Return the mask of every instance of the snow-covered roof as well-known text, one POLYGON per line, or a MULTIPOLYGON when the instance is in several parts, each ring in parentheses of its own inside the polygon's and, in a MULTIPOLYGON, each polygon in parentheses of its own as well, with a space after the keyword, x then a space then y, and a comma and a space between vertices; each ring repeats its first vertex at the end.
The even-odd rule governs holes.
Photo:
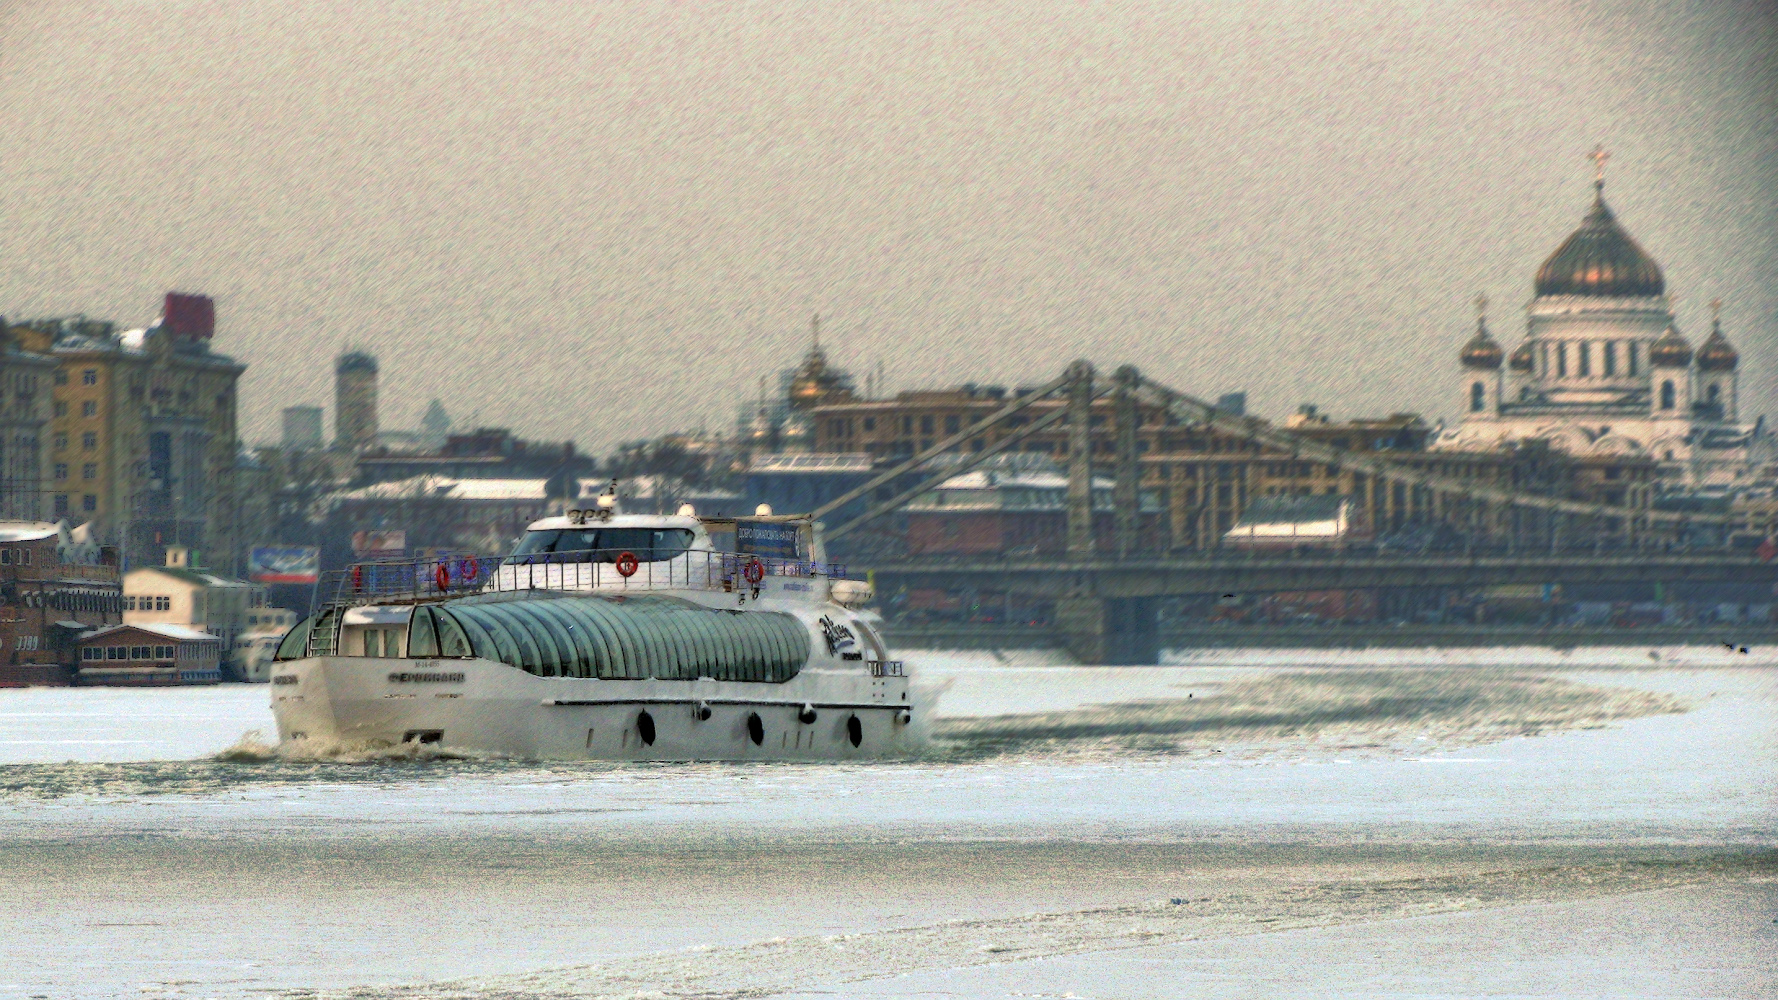
POLYGON ((226 578, 202 571, 179 567, 153 566, 143 566, 130 570, 124 577, 127 591, 130 578, 143 573, 155 573, 176 579, 186 583, 209 588, 223 589, 244 588, 255 586, 243 581, 226 578))
POLYGON ((460 478, 431 475, 423 475, 334 493, 331 498, 336 501, 444 499, 470 501, 492 501, 545 500, 547 482, 546 478, 498 479, 460 478))
POLYGON ((124 630, 133 629, 147 632, 177 641, 221 641, 219 637, 209 633, 174 624, 160 623, 150 624, 127 624, 111 626, 86 633, 81 637, 83 641, 103 637, 124 630))
POLYGON ((756 455, 750 460, 749 471, 756 473, 870 472, 872 468, 872 457, 864 453, 834 453, 796 454, 770 454, 756 455))
POLYGON ((1231 542, 1279 542, 1343 539, 1350 531, 1349 498, 1335 495, 1273 496, 1255 498, 1243 512, 1241 520, 1225 533, 1224 540, 1231 542))
POLYGON ((59 530, 57 524, 34 521, 0 521, 0 542, 14 542, 39 540, 58 536, 59 530))

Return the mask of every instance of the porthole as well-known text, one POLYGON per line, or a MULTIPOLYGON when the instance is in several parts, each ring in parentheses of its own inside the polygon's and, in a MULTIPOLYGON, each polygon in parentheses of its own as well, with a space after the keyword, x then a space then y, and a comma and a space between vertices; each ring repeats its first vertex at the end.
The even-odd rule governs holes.
POLYGON ((655 742, 656 734, 655 723, 650 713, 645 710, 639 713, 636 724, 638 734, 643 744, 650 746, 655 742))
POLYGON ((816 711, 812 704, 805 704, 802 708, 798 715, 798 721, 804 725, 810 725, 816 722, 818 716, 816 711))
POLYGON ((846 728, 849 741, 854 748, 861 746, 863 736, 862 723, 858 716, 852 715, 847 719, 846 728))
POLYGON ((763 721, 757 713, 750 713, 747 720, 747 729, 748 735, 753 744, 757 746, 763 744, 764 736, 763 721))

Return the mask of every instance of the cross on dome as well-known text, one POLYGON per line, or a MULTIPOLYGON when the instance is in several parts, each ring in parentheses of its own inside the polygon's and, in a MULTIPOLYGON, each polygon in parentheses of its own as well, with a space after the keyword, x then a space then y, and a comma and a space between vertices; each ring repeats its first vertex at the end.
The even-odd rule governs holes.
POLYGON ((1595 162, 1595 185, 1602 188, 1604 182, 1606 162, 1610 159, 1612 154, 1601 144, 1596 145, 1594 149, 1588 154, 1588 158, 1595 162))

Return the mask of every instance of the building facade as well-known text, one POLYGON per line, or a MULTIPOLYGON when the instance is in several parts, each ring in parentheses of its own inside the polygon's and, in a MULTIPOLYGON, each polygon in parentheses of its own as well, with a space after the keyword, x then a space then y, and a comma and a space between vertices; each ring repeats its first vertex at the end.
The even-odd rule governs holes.
POLYGON ((204 297, 170 293, 163 316, 150 328, 118 332, 112 324, 78 317, 27 322, 13 331, 24 350, 53 357, 49 508, 44 517, 90 523, 102 541, 117 546, 125 563, 161 564, 167 545, 181 545, 213 553, 212 562, 233 572, 242 558, 235 475, 238 460, 237 385, 245 366, 212 350, 214 310, 189 304, 204 297))
POLYGON ((48 445, 54 409, 51 389, 57 361, 47 353, 23 349, 4 319, 0 317, 0 519, 34 521, 42 519, 50 509, 51 455, 48 445))
MULTIPOLYGON (((218 637, 225 659, 241 635, 258 627, 266 595, 264 587, 214 574, 187 566, 185 550, 173 546, 168 552, 167 566, 134 568, 123 576, 123 623, 131 625, 174 624, 218 637)), ((273 609, 266 609, 265 615, 270 616, 273 609)))
POLYGON ((221 665, 222 654, 221 641, 213 635, 178 625, 157 624, 141 625, 125 624, 99 629, 83 637, 78 644, 80 684, 94 686, 167 686, 217 684, 222 680, 221 665))

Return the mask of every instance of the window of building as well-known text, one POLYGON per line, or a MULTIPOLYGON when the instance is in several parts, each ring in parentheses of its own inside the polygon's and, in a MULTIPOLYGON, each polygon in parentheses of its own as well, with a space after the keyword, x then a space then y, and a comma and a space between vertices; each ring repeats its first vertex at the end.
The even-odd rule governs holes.
POLYGON ((97 369, 85 369, 82 375, 82 385, 92 386, 97 384, 97 369))
POLYGON ((1470 394, 1470 408, 1472 412, 1480 412, 1484 410, 1486 405, 1486 391, 1484 382, 1477 381, 1472 384, 1470 394))
POLYGON ((156 659, 169 659, 173 658, 173 647, 169 645, 159 646, 154 647, 154 655, 156 659))
POLYGON ((65 450, 68 446, 68 437, 66 433, 56 433, 53 438, 53 447, 58 450, 65 450))
POLYGON ((902 433, 905 435, 913 435, 913 418, 909 416, 902 417, 902 433))
POLYGON ((66 494, 56 494, 53 499, 53 505, 54 513, 58 515, 63 515, 69 513, 69 496, 66 494))
POLYGON ((920 418, 920 426, 922 434, 932 434, 934 431, 934 420, 932 416, 927 415, 920 418))
POLYGON ((95 512, 97 509, 97 496, 89 493, 82 496, 82 510, 86 512, 95 512))
POLYGON ((68 403, 64 401, 56 401, 53 406, 54 416, 59 417, 64 417, 68 415, 69 411, 68 403))
POLYGON ((1671 380, 1663 381, 1660 392, 1660 407, 1664 410, 1670 410, 1674 408, 1675 404, 1675 389, 1674 384, 1671 380))
POLYGON ((863 430, 868 433, 874 431, 876 422, 874 417, 863 418, 863 430))
POLYGON ((110 660, 115 660, 124 659, 127 653, 127 647, 113 646, 105 647, 105 659, 110 660))
POLYGON ((1617 344, 1613 341, 1606 341, 1603 345, 1602 365, 1604 377, 1612 377, 1616 374, 1617 344))
POLYGON ((54 478, 57 480, 66 480, 69 476, 69 466, 65 463, 56 463, 54 467, 54 478))
POLYGON ((161 611, 165 611, 170 610, 170 596, 158 596, 154 598, 154 610, 161 611))
POLYGON ((1567 344, 1563 343, 1559 343, 1555 345, 1555 353, 1557 377, 1566 377, 1568 368, 1567 361, 1567 344))
POLYGON ((956 415, 949 415, 944 418, 945 433, 949 435, 958 433, 960 429, 960 417, 956 415))
POLYGON ((97 405, 96 401, 89 400, 82 403, 82 415, 89 418, 97 416, 97 405))
POLYGON ((1634 377, 1638 372, 1638 344, 1632 340, 1627 346, 1626 356, 1627 362, 1627 374, 1634 377))
POLYGON ((1582 377, 1589 376, 1591 371, 1591 346, 1589 342, 1582 341, 1576 345, 1577 355, 1578 375, 1582 377))
POLYGON ((96 463, 85 463, 83 466, 83 479, 90 480, 97 478, 98 467, 96 463))
POLYGON ((87 432, 82 435, 82 448, 89 450, 96 449, 97 445, 97 434, 94 432, 87 432))
POLYGON ((136 597, 127 595, 122 598, 123 611, 132 611, 136 610, 136 597))

